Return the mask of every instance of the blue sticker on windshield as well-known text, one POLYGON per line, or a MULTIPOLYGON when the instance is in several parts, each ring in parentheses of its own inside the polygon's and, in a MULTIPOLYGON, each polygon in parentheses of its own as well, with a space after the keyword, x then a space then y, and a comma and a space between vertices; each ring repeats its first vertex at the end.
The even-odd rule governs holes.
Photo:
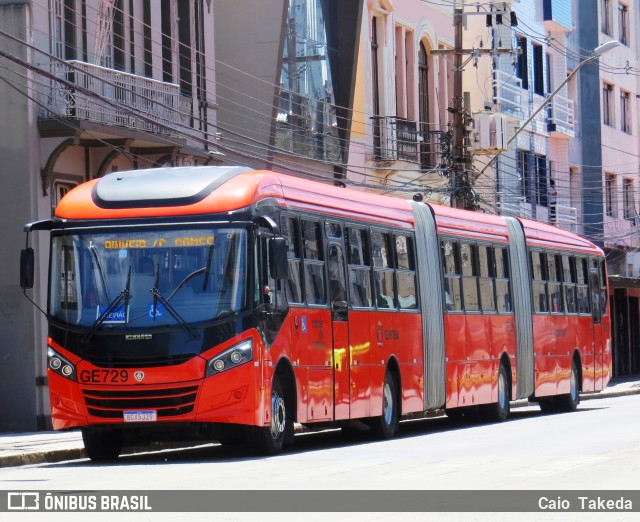
POLYGON ((156 319, 161 318, 164 314, 164 309, 161 303, 156 303, 155 308, 155 314, 154 311, 154 307, 153 303, 149 303, 148 306, 148 316, 152 319, 156 319))
MULTIPOLYGON (((119 324, 126 323, 127 319, 124 305, 119 305, 112 310, 106 317, 103 324, 119 324)), ((97 318, 101 317, 107 308, 106 306, 99 306, 97 312, 97 318)))

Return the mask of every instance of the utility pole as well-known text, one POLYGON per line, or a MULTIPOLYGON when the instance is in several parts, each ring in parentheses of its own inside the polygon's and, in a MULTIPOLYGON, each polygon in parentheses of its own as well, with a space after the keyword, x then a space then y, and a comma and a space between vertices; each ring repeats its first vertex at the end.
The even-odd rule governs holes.
POLYGON ((466 169, 467 164, 466 157, 467 156, 464 144, 465 138, 465 122, 463 100, 462 64, 463 42, 463 9, 456 6, 454 12, 454 29, 455 33, 454 66, 453 118, 453 168, 451 184, 451 206, 455 208, 464 208, 464 202, 460 195, 460 191, 465 185, 467 180, 466 169))
POLYGON ((470 107, 465 102, 465 93, 463 93, 463 78, 462 74, 465 66, 472 60, 477 61, 481 55, 498 54, 513 54, 513 48, 482 49, 463 49, 463 33, 466 23, 466 17, 473 15, 489 16, 494 14, 499 15, 501 20, 506 11, 492 9, 488 12, 482 12, 478 6, 476 12, 465 13, 463 4, 456 0, 454 7, 454 49, 431 50, 432 55, 454 55, 453 76, 453 95, 452 104, 450 109, 453 115, 452 171, 450 175, 451 199, 451 207, 460 208, 474 209, 476 203, 472 200, 470 175, 473 157, 468 148, 468 123, 470 107), (466 60, 463 61, 463 56, 468 56, 466 60))

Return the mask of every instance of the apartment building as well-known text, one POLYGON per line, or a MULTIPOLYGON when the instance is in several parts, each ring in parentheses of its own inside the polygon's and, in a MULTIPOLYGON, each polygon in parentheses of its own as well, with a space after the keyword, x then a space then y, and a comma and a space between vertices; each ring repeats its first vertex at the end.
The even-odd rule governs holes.
POLYGON ((575 57, 574 64, 591 50, 608 41, 615 41, 620 44, 611 51, 601 56, 597 65, 583 67, 573 89, 580 102, 577 116, 578 130, 570 148, 571 173, 576 180, 576 192, 583 202, 581 213, 584 233, 602 246, 605 250, 610 284, 614 358, 614 375, 640 372, 640 276, 638 200, 640 129, 638 119, 639 69, 638 2, 611 0, 588 0, 574 3, 575 28, 569 42, 570 53, 575 57))

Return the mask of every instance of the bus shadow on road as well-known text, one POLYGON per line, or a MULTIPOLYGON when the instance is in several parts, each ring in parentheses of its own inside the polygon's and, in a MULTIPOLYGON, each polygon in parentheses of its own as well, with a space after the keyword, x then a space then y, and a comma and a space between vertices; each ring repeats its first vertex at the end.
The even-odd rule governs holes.
MULTIPOLYGON (((134 453, 125 453, 117 460, 112 462, 98 463, 90 461, 77 461, 49 464, 48 467, 73 467, 149 465, 180 464, 192 464, 198 462, 238 462, 264 459, 266 457, 254 455, 246 444, 224 445, 217 443, 202 443, 202 444, 134 453)), ((359 446, 383 442, 365 429, 345 428, 328 428, 328 429, 304 431, 295 435, 295 444, 286 447, 282 455, 286 455, 359 446)), ((483 427, 499 424, 485 421, 470 413, 464 416, 448 417, 444 415, 421 419, 403 420, 400 424, 400 429, 394 440, 399 440, 469 429, 479 429, 483 427)), ((544 414, 536 408, 511 410, 509 418, 506 422, 515 422, 543 416, 552 417, 563 415, 562 413, 544 414)), ((581 407, 570 414, 583 413, 600 409, 596 407, 581 407)))

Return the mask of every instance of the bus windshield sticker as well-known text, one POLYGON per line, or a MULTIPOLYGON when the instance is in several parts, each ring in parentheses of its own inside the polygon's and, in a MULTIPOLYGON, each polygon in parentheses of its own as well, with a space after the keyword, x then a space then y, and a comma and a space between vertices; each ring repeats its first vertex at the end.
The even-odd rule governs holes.
MULTIPOLYGON (((124 304, 122 304, 117 306, 107 314, 102 324, 120 324, 127 323, 128 309, 125 312, 125 308, 124 304)), ((106 310, 108 306, 102 305, 97 307, 96 319, 100 318, 100 317, 106 310)))

